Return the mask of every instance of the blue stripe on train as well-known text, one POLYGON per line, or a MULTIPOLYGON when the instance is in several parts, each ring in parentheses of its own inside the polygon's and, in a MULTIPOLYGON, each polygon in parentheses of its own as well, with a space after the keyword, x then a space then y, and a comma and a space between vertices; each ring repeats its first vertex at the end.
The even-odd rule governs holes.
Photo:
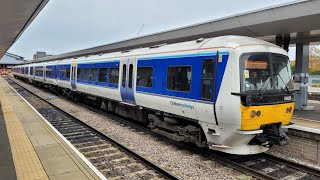
MULTIPOLYGON (((199 100, 206 100, 201 98, 202 76, 202 70, 203 60, 212 58, 216 59, 216 52, 212 52, 208 53, 171 56, 157 57, 144 58, 138 59, 138 67, 153 67, 153 85, 151 88, 139 87, 135 88, 137 92, 144 92, 157 94, 170 96, 190 99, 199 100), (191 84, 191 88, 190 92, 181 92, 167 89, 166 80, 169 66, 191 66, 192 70, 191 84)), ((218 54, 222 56, 222 62, 218 62, 218 70, 216 91, 218 96, 220 90, 221 84, 229 56, 229 52, 222 52, 218 54)), ((215 102, 216 100, 214 97, 211 101, 215 102)))

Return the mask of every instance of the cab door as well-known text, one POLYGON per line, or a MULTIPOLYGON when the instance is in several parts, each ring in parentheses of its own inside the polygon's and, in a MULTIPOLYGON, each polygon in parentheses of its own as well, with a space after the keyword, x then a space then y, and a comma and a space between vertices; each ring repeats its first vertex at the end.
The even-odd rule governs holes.
POLYGON ((76 79, 77 71, 76 73, 77 69, 77 64, 75 63, 71 63, 71 86, 72 90, 77 90, 76 85, 76 79))
POLYGON ((121 73, 122 71, 121 80, 120 89, 122 100, 123 102, 135 105, 134 91, 135 83, 135 76, 136 62, 136 58, 126 58, 121 61, 121 73))

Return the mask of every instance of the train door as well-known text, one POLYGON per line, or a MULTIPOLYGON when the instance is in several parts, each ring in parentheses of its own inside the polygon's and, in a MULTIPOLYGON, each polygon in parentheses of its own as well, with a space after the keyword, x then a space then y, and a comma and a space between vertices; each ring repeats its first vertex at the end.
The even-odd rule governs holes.
POLYGON ((35 65, 32 69, 32 74, 33 72, 32 79, 35 80, 35 76, 36 68, 35 65))
POLYGON ((76 86, 76 74, 77 76, 76 72, 77 68, 76 63, 72 63, 71 66, 71 86, 72 90, 76 90, 77 89, 76 86))
POLYGON ((46 82, 47 70, 47 66, 43 66, 43 76, 44 82, 46 82))
POLYGON ((205 112, 200 113, 201 119, 205 120, 207 122, 211 122, 212 120, 212 116, 214 116, 214 120, 216 124, 217 125, 218 125, 218 121, 216 113, 216 104, 218 93, 218 88, 219 90, 218 83, 218 78, 219 70, 218 65, 221 61, 222 60, 222 56, 218 54, 220 52, 217 52, 216 56, 211 56, 213 57, 203 59, 202 70, 202 80, 201 97, 203 100, 214 103, 213 104, 213 106, 206 106, 201 109, 207 111, 205 112), (212 112, 213 113, 208 113, 208 112, 212 112))
POLYGON ((122 68, 121 66, 122 72, 120 88, 121 96, 123 101, 130 104, 135 104, 134 92, 135 82, 135 76, 136 62, 136 58, 127 58, 122 60, 122 68))

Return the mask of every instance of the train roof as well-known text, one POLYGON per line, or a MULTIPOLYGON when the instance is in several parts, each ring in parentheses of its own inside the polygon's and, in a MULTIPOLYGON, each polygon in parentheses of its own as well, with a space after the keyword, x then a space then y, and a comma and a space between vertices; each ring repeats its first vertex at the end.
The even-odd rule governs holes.
POLYGON ((217 48, 232 49, 236 49, 240 47, 251 45, 259 45, 270 46, 275 47, 281 49, 276 45, 263 40, 258 39, 249 37, 242 36, 228 35, 229 36, 224 36, 204 39, 200 39, 196 40, 183 42, 179 43, 169 44, 162 44, 155 46, 134 49, 124 52, 116 52, 97 55, 94 55, 76 58, 72 58, 39 63, 38 65, 48 65, 56 63, 59 64, 63 64, 71 62, 89 61, 104 60, 102 59, 109 60, 117 60, 128 57, 141 56, 150 57, 165 53, 168 54, 185 53, 189 52, 202 50, 207 51, 211 49, 213 50, 217 48))

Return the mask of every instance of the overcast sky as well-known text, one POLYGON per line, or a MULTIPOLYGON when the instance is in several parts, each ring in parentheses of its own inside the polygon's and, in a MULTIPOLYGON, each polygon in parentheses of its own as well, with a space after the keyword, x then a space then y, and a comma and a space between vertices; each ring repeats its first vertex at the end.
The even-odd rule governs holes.
POLYGON ((226 16, 287 2, 294 0, 200 0, 48 0, 50 1, 18 40, 9 50, 9 52, 25 57, 27 59, 32 59, 33 54, 37 51, 45 51, 50 54, 59 54, 110 43, 130 38, 136 37, 143 24, 144 25, 139 36, 161 31, 206 21, 226 16))

